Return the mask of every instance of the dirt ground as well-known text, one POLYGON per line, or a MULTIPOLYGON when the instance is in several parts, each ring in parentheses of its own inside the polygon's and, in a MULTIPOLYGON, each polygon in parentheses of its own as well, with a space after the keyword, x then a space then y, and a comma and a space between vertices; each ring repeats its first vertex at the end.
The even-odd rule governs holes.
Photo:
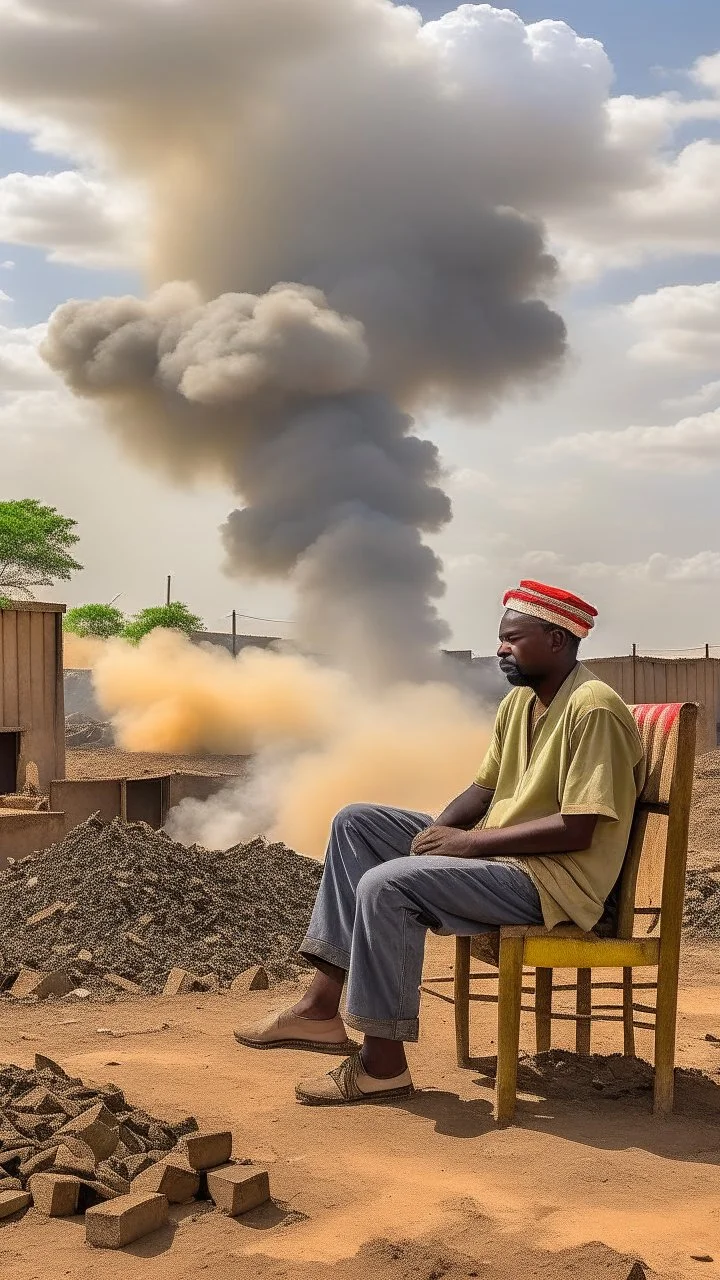
MULTIPOLYGON (((51 1055, 78 1076, 117 1081, 132 1100, 158 1114, 195 1113, 202 1127, 232 1126, 236 1151, 269 1167, 274 1203, 235 1222, 199 1206, 172 1211, 173 1226, 118 1254, 92 1251, 85 1243, 82 1220, 47 1221, 31 1210, 21 1221, 0 1225, 0 1276, 21 1280, 189 1280, 208 1273, 216 1280, 439 1280, 579 1277, 583 1280, 627 1280, 633 1261, 642 1258, 650 1274, 679 1278, 720 1275, 720 1044, 704 1037, 720 1034, 720 946, 686 951, 680 1002, 678 1061, 681 1068, 704 1068, 709 1079, 681 1077, 676 1115, 664 1122, 652 1119, 647 1093, 615 1100, 593 1093, 521 1097, 516 1125, 498 1132, 492 1123, 490 1082, 482 1066, 460 1071, 454 1064, 452 1006, 446 999, 424 996, 422 1041, 409 1051, 418 1094, 409 1102, 322 1109, 300 1107, 293 1098, 296 1079, 328 1070, 336 1060, 301 1052, 258 1053, 235 1045, 232 1027, 290 1001, 293 987, 238 998, 227 994, 129 1000, 106 1005, 54 1002, 32 1008, 6 1007, 0 1035, 0 1060, 30 1065, 35 1051, 51 1055)), ((495 1005, 484 1001, 473 1005, 473 1052, 493 1054, 495 1005)), ((449 975, 453 956, 449 939, 431 939, 426 975, 449 975)), ((600 1022, 594 1030, 594 1051, 613 1052, 620 1047, 620 1027, 600 1022)), ((555 1022, 557 1046, 571 1048, 572 1023, 555 1022)), ((649 1035, 639 1032, 638 1051, 651 1056, 649 1035)), ((522 1044, 531 1050, 530 1021, 526 1014, 522 1044)))
POLYGON ((82 749, 67 749, 66 758, 66 777, 70 780, 91 780, 121 778, 133 779, 168 774, 176 772, 196 774, 242 776, 246 771, 249 757, 245 756, 200 754, 196 755, 122 751, 114 748, 82 749))

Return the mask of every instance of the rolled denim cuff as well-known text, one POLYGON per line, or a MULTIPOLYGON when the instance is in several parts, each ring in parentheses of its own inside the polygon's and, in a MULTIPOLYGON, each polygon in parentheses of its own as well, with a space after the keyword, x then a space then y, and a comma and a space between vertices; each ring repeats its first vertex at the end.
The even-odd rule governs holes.
POLYGON ((412 1042, 417 1042, 419 1038, 419 1019, 391 1020, 380 1020, 352 1015, 346 1011, 343 1016, 345 1022, 348 1026, 369 1036, 397 1041, 412 1042))
POLYGON ((312 964, 318 959, 343 970, 347 972, 350 966, 350 953, 322 940, 306 936, 298 949, 300 955, 312 964))

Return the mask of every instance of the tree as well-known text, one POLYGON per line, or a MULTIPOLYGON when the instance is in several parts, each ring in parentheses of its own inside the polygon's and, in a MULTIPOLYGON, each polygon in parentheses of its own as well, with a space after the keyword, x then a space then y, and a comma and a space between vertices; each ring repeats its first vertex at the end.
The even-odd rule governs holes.
POLYGON ((74 520, 63 516, 54 508, 40 504, 36 499, 26 499, 0 502, 0 594, 22 599, 33 599, 35 588, 52 585, 56 579, 69 579, 72 573, 83 568, 68 552, 79 541, 74 520))
POLYGON ((120 635, 126 624, 125 617, 119 609, 109 604, 87 604, 69 610, 64 619, 64 630, 81 637, 98 637, 104 639, 120 635))
POLYGON ((141 610, 125 627, 122 634, 124 638, 132 643, 137 643, 152 630, 159 628, 178 630, 190 636, 191 632, 205 630, 201 618, 191 613, 187 605, 180 602, 173 602, 168 605, 151 607, 141 610))

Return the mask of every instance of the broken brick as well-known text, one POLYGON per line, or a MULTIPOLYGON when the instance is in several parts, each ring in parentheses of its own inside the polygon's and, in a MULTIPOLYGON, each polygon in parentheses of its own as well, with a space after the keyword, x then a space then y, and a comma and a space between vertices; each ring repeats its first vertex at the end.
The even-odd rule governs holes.
POLYGON ((63 1137, 66 1133, 78 1137, 92 1149, 96 1160, 103 1160, 113 1153, 119 1142, 118 1122, 102 1101, 67 1122, 58 1132, 58 1137, 63 1137))
POLYGON ((25 1191, 11 1190, 0 1190, 0 1219, 7 1218, 27 1208, 31 1203, 31 1195, 25 1191))
POLYGON ((32 1195, 35 1208, 41 1213, 51 1217, 66 1217, 75 1215, 78 1211, 78 1205, 80 1189, 80 1182, 77 1177, 61 1174, 44 1172, 36 1174, 30 1179, 29 1188, 32 1195))
POLYGON ((89 1209, 86 1215, 86 1239, 89 1244, 97 1248, 119 1249, 165 1226, 168 1220, 168 1201, 164 1195, 144 1193, 131 1193, 106 1203, 89 1209))
POLYGON ((119 990, 131 994, 144 994, 142 988, 137 984, 115 973, 105 973, 103 976, 105 982, 119 990))
POLYGON ((73 983, 63 971, 56 971, 49 973, 27 968, 23 968, 15 982, 10 990, 10 995, 18 999, 25 999, 33 997, 43 999, 51 995, 58 996, 66 995, 73 987, 73 983))
POLYGON ((225 1166, 207 1171, 207 1181, 209 1194, 218 1209, 231 1216, 239 1216, 267 1202, 270 1198, 269 1177, 266 1171, 256 1171, 240 1165, 228 1164, 225 1166))
POLYGON ((270 985, 268 975, 263 966, 254 966, 244 971, 236 977, 230 985, 230 991, 235 994, 245 994, 251 991, 268 990, 270 985))
POLYGON ((25 921, 25 928, 30 929, 48 922, 53 919, 65 914, 66 903, 58 901, 51 906, 44 909, 29 918, 25 921))
POLYGON ((133 1191, 142 1191, 164 1194, 169 1202, 179 1204, 186 1203, 194 1199, 198 1192, 200 1184, 200 1175, 193 1169, 186 1167, 178 1160, 169 1157, 151 1166, 135 1178, 132 1185, 133 1191))
POLYGON ((95 1160, 92 1155, 85 1157, 75 1154, 66 1144, 62 1144, 58 1147, 52 1167, 54 1173, 78 1176, 95 1174, 95 1160))
POLYGON ((212 1169, 226 1164, 230 1159, 232 1151, 232 1136, 230 1131, 211 1132, 188 1134, 182 1141, 180 1150, 186 1154, 191 1167, 199 1171, 212 1169))
POLYGON ((173 968, 168 976, 163 992, 164 995, 172 996, 176 995, 185 994, 195 990, 202 985, 202 980, 198 975, 180 968, 173 968))

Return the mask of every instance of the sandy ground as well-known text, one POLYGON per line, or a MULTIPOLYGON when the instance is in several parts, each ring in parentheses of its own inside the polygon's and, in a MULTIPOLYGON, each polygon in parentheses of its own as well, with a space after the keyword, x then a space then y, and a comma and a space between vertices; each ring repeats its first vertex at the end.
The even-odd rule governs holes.
MULTIPOLYGON (((289 1001, 291 988, 237 998, 226 995, 145 998, 103 1005, 60 1002, 29 1008, 5 1006, 0 1038, 0 1059, 29 1065, 36 1050, 56 1057, 76 1075, 118 1082, 133 1100, 159 1114, 194 1113, 203 1127, 232 1126, 236 1153, 264 1163, 270 1170, 274 1204, 233 1222, 199 1206, 173 1211, 173 1226, 117 1255, 85 1246, 81 1219, 48 1222, 31 1210, 21 1221, 0 1225, 0 1276, 21 1280, 168 1280, 187 1280, 209 1274, 215 1280, 439 1280, 580 1277, 584 1280, 625 1280, 636 1257, 664 1277, 720 1276, 720 1049, 705 1034, 720 1035, 720 947, 687 950, 680 1003, 678 1062, 681 1067, 703 1067, 711 1078, 700 1087, 681 1082, 677 1113, 667 1121, 653 1120, 646 1096, 616 1101, 597 1095, 582 1101, 523 1096, 515 1126, 498 1132, 492 1123, 490 1086, 483 1072, 454 1065, 452 1006, 443 999, 424 997, 422 1043, 411 1048, 411 1066, 420 1092, 410 1102, 332 1109, 301 1108, 293 1098, 295 1079, 326 1071, 336 1060, 301 1052, 257 1053, 235 1045, 232 1027, 289 1001)), ((495 1008, 491 1003, 473 1004, 473 1050, 493 1053, 495 1008)), ((430 940, 427 974, 449 974, 452 954, 448 940, 430 940)), ((605 1052, 618 1050, 621 1030, 614 1024, 600 1023, 592 1048, 605 1052)), ((571 1023, 558 1022, 556 1044, 571 1047, 571 1023)), ((639 1032, 639 1053, 650 1056, 649 1036, 639 1032)), ((530 1023, 526 1016, 522 1043, 531 1048, 530 1023)))
POLYGON ((66 750, 66 777, 70 780, 126 778, 132 779, 169 774, 174 772, 216 775, 240 776, 246 771, 249 756, 200 754, 196 755, 141 752, 128 752, 115 749, 90 749, 76 748, 66 750))

